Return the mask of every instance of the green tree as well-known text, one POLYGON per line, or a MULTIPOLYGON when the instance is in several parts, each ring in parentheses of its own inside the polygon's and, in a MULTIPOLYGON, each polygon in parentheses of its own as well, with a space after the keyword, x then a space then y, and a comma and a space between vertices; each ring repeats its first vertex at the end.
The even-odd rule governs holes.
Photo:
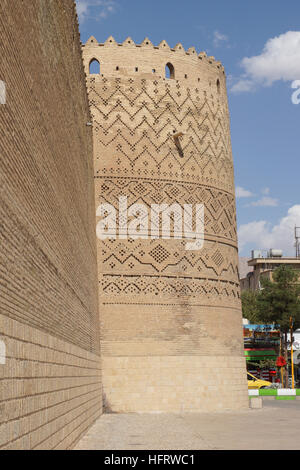
POLYGON ((298 273, 290 267, 285 265, 282 265, 273 271, 273 281, 265 278, 262 278, 261 282, 262 288, 257 297, 257 313, 260 320, 265 323, 273 323, 280 326, 281 332, 286 333, 289 331, 290 325, 290 317, 293 318, 295 329, 300 327, 300 285, 298 282, 298 273))
MULTIPOLYGON (((288 333, 290 329, 290 319, 292 316, 293 322, 293 328, 296 329, 300 327, 300 286, 297 272, 287 265, 282 265, 273 271, 273 281, 263 278, 261 281, 262 288, 257 297, 258 318, 264 323, 270 323, 278 325, 283 336, 283 345, 285 358, 287 362, 287 349, 288 333)), ((288 377, 286 372, 285 377, 285 386, 288 386, 288 377)))
POLYGON ((242 307, 243 318, 248 319, 250 323, 254 324, 258 324, 261 323, 260 316, 260 314, 257 303, 258 295, 257 291, 249 290, 244 290, 241 295, 242 307))

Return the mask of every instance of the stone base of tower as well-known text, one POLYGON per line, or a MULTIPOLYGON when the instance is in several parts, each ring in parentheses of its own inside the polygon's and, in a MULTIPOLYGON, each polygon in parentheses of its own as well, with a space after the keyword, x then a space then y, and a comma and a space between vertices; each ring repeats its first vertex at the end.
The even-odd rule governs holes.
POLYGON ((103 374, 103 384, 104 404, 106 412, 197 412, 246 409, 249 405, 246 376, 245 361, 243 357, 221 356, 185 356, 131 357, 106 357, 102 358, 103 374))
POLYGON ((246 366, 244 354, 242 330, 242 318, 239 305, 218 307, 211 305, 214 299, 206 298, 207 305, 187 304, 188 300, 182 297, 181 304, 175 304, 175 300, 168 299, 168 303, 163 304, 161 299, 151 304, 144 295, 144 304, 125 303, 123 299, 116 303, 101 301, 101 337, 102 375, 104 406, 107 412, 175 412, 214 411, 228 409, 240 409, 248 407, 248 396, 246 366))

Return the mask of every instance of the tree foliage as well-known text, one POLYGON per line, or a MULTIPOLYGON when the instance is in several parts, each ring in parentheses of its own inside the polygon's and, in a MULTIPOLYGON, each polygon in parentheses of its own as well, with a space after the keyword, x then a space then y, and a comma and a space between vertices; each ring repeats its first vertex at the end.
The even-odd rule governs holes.
POLYGON ((247 319, 250 323, 254 324, 258 324, 261 323, 258 307, 257 301, 258 295, 257 291, 249 290, 244 290, 241 295, 242 307, 243 318, 247 319))
MULTIPOLYGON (((288 353, 287 349, 288 335, 290 327, 290 319, 292 316, 293 322, 293 330, 300 328, 300 293, 299 272, 286 265, 282 265, 273 271, 273 277, 272 281, 265 278, 261 278, 261 283, 262 289, 258 292, 243 291, 242 296, 242 301, 243 315, 252 323, 274 324, 279 327, 282 335, 282 342, 283 354, 288 363, 288 353)), ((287 367, 283 367, 283 382, 285 387, 288 387, 288 372, 287 367)), ((262 367, 262 360, 260 364, 262 367)))
POLYGON ((256 303, 258 319, 265 323, 273 323, 280 326, 281 332, 285 333, 289 331, 290 323, 290 317, 292 317, 294 322, 294 329, 300 328, 300 285, 298 281, 298 273, 290 267, 285 265, 283 265, 273 271, 273 281, 262 278, 261 282, 262 290, 258 293, 256 303))

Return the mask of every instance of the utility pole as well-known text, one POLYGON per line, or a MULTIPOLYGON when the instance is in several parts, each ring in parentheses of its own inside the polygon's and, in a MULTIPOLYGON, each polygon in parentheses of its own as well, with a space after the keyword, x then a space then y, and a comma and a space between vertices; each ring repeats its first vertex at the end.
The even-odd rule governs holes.
POLYGON ((296 254, 296 258, 299 258, 300 256, 300 227, 295 226, 295 244, 296 254))
POLYGON ((284 383, 285 383, 284 387, 287 388, 288 388, 288 355, 287 342, 288 334, 286 330, 284 333, 284 358, 286 363, 285 368, 285 372, 284 383))
POLYGON ((293 354, 293 320, 291 316, 290 319, 290 335, 291 353, 291 366, 292 384, 292 389, 294 389, 294 371, 293 354))
MULTIPOLYGON (((282 334, 280 330, 280 349, 279 356, 282 357, 282 334)), ((281 379, 281 383, 282 387, 284 387, 283 376, 283 368, 281 365, 280 369, 281 379)))

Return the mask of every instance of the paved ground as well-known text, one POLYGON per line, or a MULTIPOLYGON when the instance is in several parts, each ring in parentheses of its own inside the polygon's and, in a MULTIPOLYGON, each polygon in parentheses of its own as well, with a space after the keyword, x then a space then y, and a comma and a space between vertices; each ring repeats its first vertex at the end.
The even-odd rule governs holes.
POLYGON ((108 414, 102 416, 77 445, 76 450, 86 449, 91 450, 165 450, 169 449, 180 450, 190 450, 245 449, 300 449, 300 401, 287 401, 271 400, 263 402, 263 409, 237 412, 228 412, 180 414, 108 414))

